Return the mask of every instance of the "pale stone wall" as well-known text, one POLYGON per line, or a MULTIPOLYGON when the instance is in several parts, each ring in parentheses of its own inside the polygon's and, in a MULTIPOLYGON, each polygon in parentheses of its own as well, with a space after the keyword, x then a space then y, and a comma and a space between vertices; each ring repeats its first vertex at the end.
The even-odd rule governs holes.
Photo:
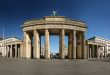
POLYGON ((49 37, 51 33, 55 33, 59 34, 60 38, 59 43, 60 47, 59 54, 60 57, 58 58, 65 58, 65 37, 67 33, 69 37, 68 48, 69 46, 68 51, 68 58, 71 59, 82 58, 86 58, 86 54, 87 54, 85 47, 85 34, 84 34, 87 28, 84 22, 67 19, 66 17, 58 16, 46 16, 48 17, 44 17, 44 19, 37 20, 25 22, 22 28, 23 28, 24 35, 23 48, 23 55, 24 55, 23 57, 27 58, 31 58, 31 55, 33 52, 34 58, 40 58, 40 47, 39 42, 40 38, 38 37, 42 34, 45 35, 45 58, 50 58, 50 46, 49 37), (33 42, 31 38, 35 39, 34 40, 34 46, 29 42, 33 42), (53 31, 51 30, 59 30, 57 31, 53 31), (32 37, 30 34, 30 33, 33 35, 32 37))
POLYGON ((87 40, 87 54, 88 56, 86 57, 91 58, 103 58, 107 56, 106 44, 93 41, 89 40, 87 40))
POLYGON ((45 21, 65 21, 65 18, 63 17, 47 17, 49 16, 45 17, 45 21))
POLYGON ((0 41, 0 51, 2 52, 2 56, 5 57, 7 54, 7 50, 6 45, 15 44, 22 42, 21 41, 21 40, 15 37, 9 37, 11 38, 7 38, 5 39, 0 41))

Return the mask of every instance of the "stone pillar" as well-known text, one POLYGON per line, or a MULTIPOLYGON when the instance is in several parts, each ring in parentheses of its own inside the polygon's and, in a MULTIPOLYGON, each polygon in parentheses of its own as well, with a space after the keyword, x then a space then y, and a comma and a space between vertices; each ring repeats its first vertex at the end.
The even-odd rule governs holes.
POLYGON ((94 45, 92 45, 92 58, 94 58, 94 45))
POLYGON ((100 58, 99 50, 99 46, 97 44, 97 58, 100 58))
POLYGON ((45 58, 48 59, 50 58, 50 45, 49 42, 50 44, 49 39, 49 30, 47 29, 45 29, 45 58))
POLYGON ((6 49, 6 58, 7 56, 7 51, 8 53, 7 49, 7 45, 5 45, 6 49))
POLYGON ((23 47, 24 51, 24 58, 31 58, 31 41, 30 36, 28 32, 24 32, 24 42, 23 40, 24 44, 24 49, 23 47))
POLYGON ((8 45, 6 45, 6 57, 8 57, 8 45))
POLYGON ((72 34, 73 38, 73 59, 76 59, 76 32, 77 31, 73 30, 73 36, 72 34))
POLYGON ((72 31, 69 32, 68 41, 68 58, 71 59, 73 58, 73 47, 72 49, 73 42, 72 31))
POLYGON ((77 36, 77 57, 78 59, 82 59, 83 57, 83 41, 82 32, 79 32, 77 36))
POLYGON ((10 57, 10 49, 9 45, 7 45, 8 53, 8 57, 10 57))
POLYGON ((6 47, 7 46, 3 45, 3 57, 7 56, 6 55, 6 47))
POLYGON ((18 48, 18 53, 17 54, 19 59, 20 55, 20 45, 18 48))
POLYGON ((6 57, 10 57, 10 53, 9 46, 7 44, 7 48, 8 56, 6 57))
POLYGON ((23 50, 24 52, 23 47, 23 43, 20 43, 20 48, 19 53, 19 57, 23 57, 23 53, 24 55, 23 50))
POLYGON ((40 54, 40 58, 41 56, 41 35, 39 35, 39 42, 40 54))
POLYGON ((12 45, 10 45, 10 56, 12 59, 12 45))
POLYGON ((104 56, 106 59, 107 54, 107 50, 105 45, 104 47, 104 56))
POLYGON ((34 30, 34 58, 40 58, 40 44, 39 39, 39 35, 37 30, 34 30))
POLYGON ((65 31, 66 30, 62 29, 60 35, 60 51, 59 52, 60 58, 64 59, 65 57, 65 51, 64 53, 65 49, 65 31))
POLYGON ((104 49, 102 45, 101 47, 100 52, 100 57, 103 58, 104 49))
POLYGON ((17 44, 15 44, 15 58, 17 58, 17 44))
POLYGON ((90 51, 89 48, 89 44, 87 42, 87 52, 88 60, 90 55, 90 53, 89 55, 90 51))
POLYGON ((27 36, 26 38, 27 34, 24 30, 23 37, 23 49, 22 53, 23 51, 22 56, 24 58, 26 58, 26 54, 27 44, 27 36))
POLYGON ((6 50, 6 45, 4 45, 4 57, 6 57, 6 56, 7 50, 6 52, 7 48, 6 50))
POLYGON ((83 59, 86 59, 87 55, 86 52, 87 54, 87 49, 84 47, 86 47, 85 36, 85 32, 82 32, 82 47, 83 59))
POLYGON ((90 59, 91 57, 92 53, 91 55, 92 51, 92 48, 90 48, 89 55, 90 59))

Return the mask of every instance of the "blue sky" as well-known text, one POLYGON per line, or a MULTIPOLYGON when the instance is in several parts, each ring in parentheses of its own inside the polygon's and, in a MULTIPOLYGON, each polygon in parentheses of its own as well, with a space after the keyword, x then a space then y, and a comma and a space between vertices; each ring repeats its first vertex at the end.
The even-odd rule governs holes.
MULTIPOLYGON (((58 14, 59 15, 63 16, 67 16, 67 17, 79 20, 86 22, 86 23, 88 27, 86 34, 86 39, 95 36, 99 36, 108 39, 110 39, 110 0, 0 0, 0 36, 2 36, 2 29, 4 26, 5 30, 5 35, 6 37, 13 36, 17 36, 17 37, 22 39, 22 35, 23 37, 21 26, 25 20, 38 18, 42 18, 44 16, 49 16, 53 10, 57 10, 58 14)), ((54 53, 59 47, 57 43, 59 42, 58 40, 58 36, 50 39, 50 43, 54 43, 53 42, 52 40, 54 39, 57 41, 53 44, 51 44, 51 49, 52 49, 54 53)), ((67 36, 66 38, 66 44, 67 42, 67 36)))

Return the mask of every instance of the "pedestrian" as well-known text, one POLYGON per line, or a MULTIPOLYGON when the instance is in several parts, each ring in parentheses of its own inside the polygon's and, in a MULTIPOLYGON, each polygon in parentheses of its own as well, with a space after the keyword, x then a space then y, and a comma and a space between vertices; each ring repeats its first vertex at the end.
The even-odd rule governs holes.
POLYGON ((50 59, 52 60, 52 52, 50 55, 50 59))

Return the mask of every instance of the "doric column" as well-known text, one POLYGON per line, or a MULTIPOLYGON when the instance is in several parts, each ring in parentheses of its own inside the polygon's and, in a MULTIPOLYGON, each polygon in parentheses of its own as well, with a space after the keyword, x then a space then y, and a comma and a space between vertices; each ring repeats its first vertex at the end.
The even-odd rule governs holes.
POLYGON ((39 39, 39 35, 37 30, 34 30, 34 58, 40 58, 40 48, 39 39))
POLYGON ((6 51, 5 49, 6 53, 6 58, 7 56, 7 45, 5 45, 6 47, 6 51))
POLYGON ((92 58, 92 46, 90 49, 90 58, 92 58))
POLYGON ((73 30, 73 58, 76 59, 76 32, 77 31, 73 30))
POLYGON ((92 58, 94 58, 94 45, 92 45, 92 58))
POLYGON ((101 49, 101 55, 100 53, 101 57, 102 58, 103 58, 104 48, 102 44, 101 49))
POLYGON ((20 55, 20 46, 18 46, 18 53, 17 54, 19 59, 20 55))
POLYGON ((72 31, 69 32, 68 41, 68 58, 71 59, 73 58, 73 50, 72 46, 73 44, 73 40, 72 31))
POLYGON ((68 44, 68 58, 72 59, 72 58, 76 59, 76 31, 74 30, 69 33, 69 36, 68 41, 69 39, 68 44))
POLYGON ((5 45, 6 47, 6 57, 8 57, 8 49, 7 45, 5 45))
POLYGON ((90 53, 89 55, 90 51, 89 48, 89 44, 87 42, 87 52, 88 60, 90 55, 90 53))
POLYGON ((19 53, 19 57, 23 57, 23 53, 24 55, 23 50, 24 52, 23 47, 23 43, 20 43, 20 48, 19 53))
POLYGON ((10 45, 10 57, 12 57, 12 45, 10 45))
POLYGON ((8 54, 7 52, 8 56, 6 57, 10 57, 10 52, 8 44, 7 46, 7 50, 8 54))
POLYGON ((106 59, 107 54, 107 50, 105 45, 104 47, 104 56, 106 59))
POLYGON ((47 29, 45 29, 45 58, 48 59, 50 58, 50 45, 49 42, 50 44, 49 39, 49 30, 47 29))
POLYGON ((65 54, 64 50, 65 52, 65 31, 66 30, 62 29, 60 35, 60 51, 59 52, 60 58, 65 58, 64 52, 65 54))
POLYGON ((22 53, 23 51, 22 56, 24 58, 26 58, 26 54, 27 44, 27 34, 24 30, 23 37, 23 49, 22 53))
POLYGON ((15 58, 17 58, 17 44, 15 44, 15 58))
POLYGON ((84 47, 86 47, 85 36, 85 32, 82 32, 82 49, 83 55, 83 59, 86 59, 87 55, 87 49, 84 47))
POLYGON ((99 46, 97 44, 97 58, 100 58, 99 51, 99 46))
POLYGON ((31 58, 31 41, 30 36, 28 32, 24 32, 24 58, 31 58))
POLYGON ((7 44, 7 57, 11 56, 10 55, 9 46, 7 44))
POLYGON ((79 32, 77 36, 78 37, 77 40, 77 58, 80 59, 84 58, 84 47, 85 49, 84 40, 83 32, 79 32))
POLYGON ((40 58, 41 56, 41 35, 39 35, 39 42, 40 54, 40 58))
POLYGON ((6 45, 4 45, 4 57, 6 57, 6 53, 7 53, 6 49, 6 45))

